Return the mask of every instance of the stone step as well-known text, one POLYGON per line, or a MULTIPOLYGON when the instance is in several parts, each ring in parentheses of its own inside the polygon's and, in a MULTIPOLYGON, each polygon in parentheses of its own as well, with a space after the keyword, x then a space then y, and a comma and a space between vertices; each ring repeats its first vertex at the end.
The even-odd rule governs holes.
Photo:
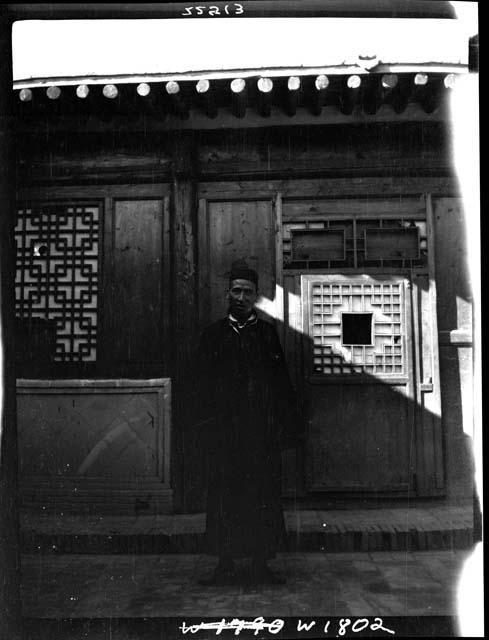
MULTIPOLYGON (((287 537, 282 551, 332 552, 449 550, 470 548, 474 541, 474 531, 472 509, 468 507, 432 507, 428 509, 384 509, 348 511, 284 511, 287 537)), ((84 517, 61 513, 56 516, 47 516, 26 512, 21 515, 22 553, 154 554, 173 553, 204 553, 205 514, 181 514, 158 516, 98 516, 84 517)))

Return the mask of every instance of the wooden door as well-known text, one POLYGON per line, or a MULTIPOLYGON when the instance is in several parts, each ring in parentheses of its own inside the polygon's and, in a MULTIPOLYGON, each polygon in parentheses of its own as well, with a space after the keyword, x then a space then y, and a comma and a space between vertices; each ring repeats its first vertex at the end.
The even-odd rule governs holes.
POLYGON ((227 295, 231 265, 234 260, 244 259, 259 273, 259 292, 260 296, 257 306, 265 316, 274 319, 275 312, 275 229, 273 205, 272 200, 245 201, 237 200, 214 201, 210 200, 200 200, 199 215, 199 286, 201 327, 225 316, 227 312, 227 295))
POLYGON ((354 496, 436 496, 444 493, 443 444, 441 417, 432 216, 429 197, 394 200, 380 198, 368 201, 283 198, 282 203, 284 268, 283 272, 286 357, 303 400, 308 428, 304 456, 304 491, 317 494, 321 492, 354 496))
POLYGON ((415 417, 412 347, 413 331, 409 279, 395 276, 335 275, 310 275, 302 277, 302 301, 304 313, 304 354, 309 422, 307 453, 307 488, 313 491, 346 491, 407 492, 412 484, 412 445, 414 441, 415 417))
MULTIPOLYGON (((233 189, 233 185, 229 185, 229 191, 224 196, 220 190, 228 185, 214 185, 216 198, 211 194, 199 200, 198 236, 199 240, 198 248, 199 284, 198 290, 199 304, 199 327, 200 331, 213 322, 226 316, 228 306, 227 297, 231 264, 235 259, 244 259, 259 273, 259 292, 261 296, 258 305, 269 319, 274 317, 275 301, 275 240, 274 207, 272 199, 252 200, 239 199, 233 189)), ((183 451, 185 499, 187 507, 192 510, 205 509, 206 461, 202 452, 206 450, 206 431, 199 424, 196 428, 187 428, 183 451)), ((190 422, 194 425, 196 419, 190 407, 190 422)))

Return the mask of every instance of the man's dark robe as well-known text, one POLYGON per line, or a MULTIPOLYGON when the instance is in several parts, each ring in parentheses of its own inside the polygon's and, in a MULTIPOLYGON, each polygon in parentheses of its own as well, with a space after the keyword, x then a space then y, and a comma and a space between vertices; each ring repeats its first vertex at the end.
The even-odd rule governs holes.
POLYGON ((296 425, 295 396, 288 374, 282 349, 275 328, 261 319, 253 319, 240 329, 228 317, 215 323, 204 331, 199 348, 199 373, 201 384, 201 410, 209 417, 207 439, 209 460, 206 536, 208 552, 216 555, 232 557, 249 556, 273 557, 285 530, 280 500, 281 488, 281 445, 296 425))

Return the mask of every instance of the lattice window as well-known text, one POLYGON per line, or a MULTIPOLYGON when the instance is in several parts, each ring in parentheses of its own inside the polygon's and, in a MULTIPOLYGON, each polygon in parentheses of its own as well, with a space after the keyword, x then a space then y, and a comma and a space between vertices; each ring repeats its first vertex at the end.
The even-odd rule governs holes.
POLYGON ((410 267, 425 266, 427 257, 427 238, 426 221, 400 218, 394 219, 360 220, 356 221, 356 248, 357 266, 404 267, 410 267))
POLYGON ((354 251, 353 220, 333 220, 305 220, 307 221, 287 222, 283 223, 283 249, 284 267, 306 268, 322 267, 326 268, 345 267, 354 267, 354 251))
POLYGON ((56 322, 56 344, 55 361, 66 362, 96 361, 98 281, 100 207, 96 204, 78 204, 74 205, 48 204, 18 209, 15 233, 16 247, 16 316, 24 319, 41 318, 56 322))
POLYGON ((311 282, 309 303, 311 332, 313 343, 313 369, 315 374, 346 374, 363 373, 386 376, 397 376, 405 374, 405 347, 404 296, 402 283, 339 283, 311 282))
POLYGON ((319 220, 316 216, 314 219, 286 220, 283 225, 283 260, 284 268, 306 269, 321 268, 328 269, 374 267, 413 268, 427 266, 427 228, 425 220, 405 217, 395 218, 354 218, 338 220, 328 219, 319 220))

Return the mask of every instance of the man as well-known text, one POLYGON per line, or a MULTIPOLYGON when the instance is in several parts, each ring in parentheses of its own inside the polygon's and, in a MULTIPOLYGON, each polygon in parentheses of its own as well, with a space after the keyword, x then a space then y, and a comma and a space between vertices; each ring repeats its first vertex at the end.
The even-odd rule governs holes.
POLYGON ((290 443, 298 424, 294 392, 290 381, 278 336, 273 326, 257 317, 254 307, 258 297, 258 274, 243 261, 237 261, 232 266, 228 296, 229 304, 228 316, 207 328, 202 335, 199 351, 199 375, 201 383, 201 404, 210 425, 206 438, 209 446, 209 467, 206 536, 209 553, 218 555, 219 561, 212 577, 202 584, 216 584, 233 582, 237 576, 234 560, 241 557, 251 558, 251 576, 254 582, 281 583, 286 581, 272 572, 267 562, 275 553, 286 531, 280 501, 281 487, 281 447, 290 443))

